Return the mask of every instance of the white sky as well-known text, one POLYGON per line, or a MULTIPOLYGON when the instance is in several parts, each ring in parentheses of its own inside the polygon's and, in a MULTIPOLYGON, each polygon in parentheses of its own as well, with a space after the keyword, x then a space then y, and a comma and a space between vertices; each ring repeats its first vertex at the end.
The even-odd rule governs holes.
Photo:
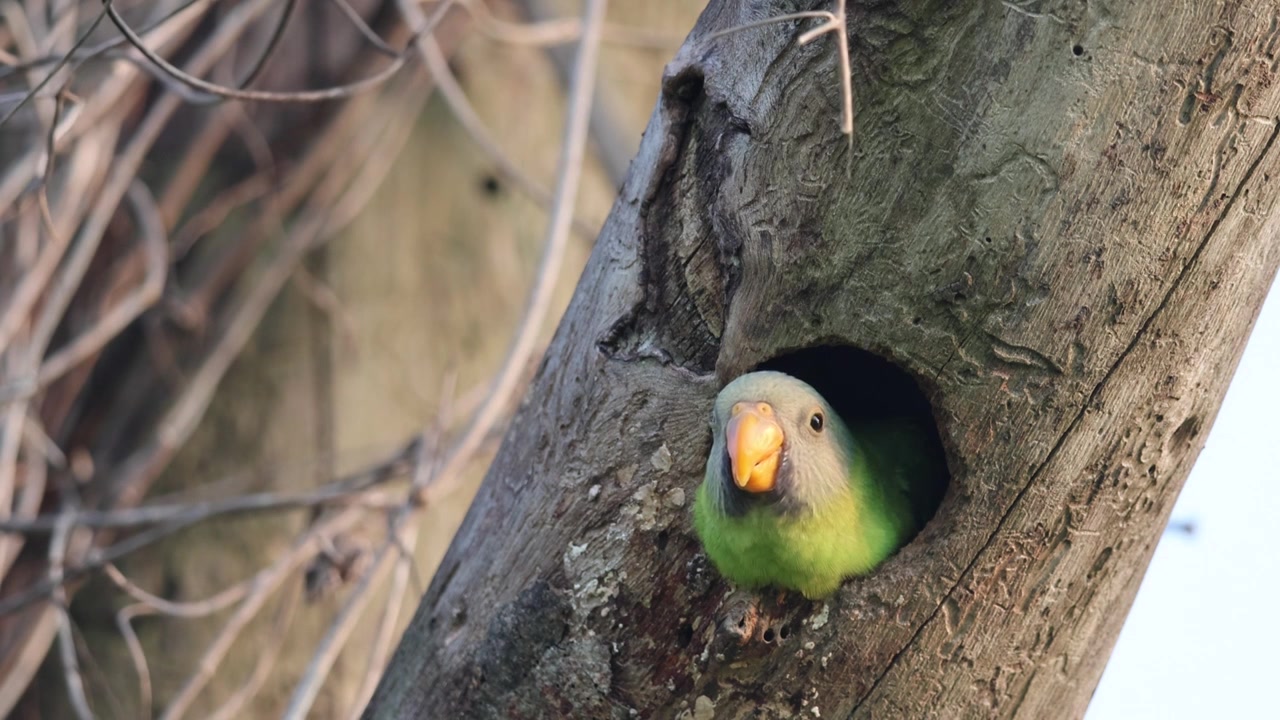
POLYGON ((1194 522, 1194 535, 1170 531, 1161 540, 1115 649, 1086 715, 1086 720, 1120 720, 1278 717, 1274 687, 1280 668, 1280 623, 1275 606, 1280 594, 1280 548, 1273 544, 1280 507, 1280 422, 1275 418, 1280 405, 1280 285, 1273 286, 1205 446, 1175 506, 1170 523, 1194 522))

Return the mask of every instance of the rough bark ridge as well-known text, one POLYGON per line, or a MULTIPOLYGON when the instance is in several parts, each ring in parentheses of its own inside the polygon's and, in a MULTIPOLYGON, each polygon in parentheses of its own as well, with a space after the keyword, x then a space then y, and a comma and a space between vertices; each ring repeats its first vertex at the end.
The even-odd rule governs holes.
POLYGON ((1280 11, 1268 0, 1203 3, 1144 0, 1009 2, 918 0, 861 3, 851 9, 858 116, 852 148, 839 136, 836 66, 827 42, 795 47, 801 24, 781 24, 702 42, 717 29, 826 3, 713 1, 668 71, 663 94, 623 190, 545 361, 488 477, 421 605, 369 711, 375 717, 766 717, 1079 716, 1084 710, 1179 488, 1204 439, 1280 256, 1280 86, 1280 11), (841 342, 887 355, 917 377, 932 399, 953 475, 947 498, 927 529, 873 576, 848 583, 827 603, 731 592, 700 556, 687 511, 710 442, 705 417, 722 381, 785 350, 841 342))

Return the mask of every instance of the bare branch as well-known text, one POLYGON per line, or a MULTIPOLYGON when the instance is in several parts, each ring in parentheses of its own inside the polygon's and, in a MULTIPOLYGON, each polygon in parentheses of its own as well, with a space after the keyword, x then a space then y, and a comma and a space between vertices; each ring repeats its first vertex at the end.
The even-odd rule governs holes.
POLYGON ((802 34, 797 41, 797 45, 805 45, 823 34, 834 33, 836 40, 836 52, 841 81, 842 111, 841 132, 851 138, 853 131, 853 96, 847 25, 846 0, 834 0, 835 7, 833 11, 808 11, 779 15, 717 31, 707 35, 701 39, 705 42, 743 31, 779 23, 807 19, 824 19, 824 23, 802 34))
POLYGON ((203 208, 188 219, 174 233, 170 247, 175 261, 183 258, 203 236, 220 226, 234 210, 263 197, 273 190, 270 176, 261 174, 255 174, 221 192, 203 208))
POLYGON ((262 52, 238 85, 241 89, 246 88, 254 82, 265 68, 280 41, 296 7, 297 0, 285 0, 285 5, 262 52))
MULTIPOLYGON (((344 98, 379 87, 402 69, 409 55, 407 50, 400 53, 386 68, 370 77, 344 85, 317 90, 286 92, 243 90, 220 85, 203 80, 178 68, 150 49, 114 8, 111 0, 105 0, 104 5, 108 17, 134 48, 144 55, 148 60, 175 80, 220 98, 267 102, 318 102, 344 98)), ((426 23, 418 32, 430 32, 435 25, 426 23)), ((444 13, 440 12, 436 15, 442 19, 444 13)))
POLYGON ((208 616, 227 608, 244 597, 252 584, 252 578, 228 587, 205 600, 178 602, 164 599, 140 588, 130 580, 112 562, 104 565, 105 574, 118 587, 136 600, 138 604, 146 608, 146 612, 133 612, 133 616, 144 614, 161 614, 188 619, 208 616))
POLYGON ((379 52, 390 57, 398 57, 401 53, 389 45, 370 27, 359 14, 346 0, 331 0, 339 9, 345 17, 370 45, 379 52))
MULTIPOLYGON (((231 720, 237 717, 243 707, 261 688, 276 666, 275 661, 284 647, 284 643, 269 643, 264 651, 258 656, 253 670, 245 683, 232 694, 222 706, 209 715, 209 720, 231 720)), ((287 631, 297 606, 297 599, 301 593, 296 589, 292 591, 286 591, 286 597, 278 608, 271 633, 273 637, 283 637, 287 631)))
POLYGON ((395 640, 399 617, 405 596, 408 583, 415 569, 413 564, 414 558, 410 555, 401 554, 395 566, 395 570, 391 581, 386 602, 369 656, 366 671, 349 716, 350 720, 357 720, 373 695, 390 655, 392 644, 395 640))
MULTIPOLYGON (((449 67, 436 41, 428 35, 418 35, 416 45, 438 89, 454 116, 477 145, 495 164, 499 172, 542 206, 552 206, 554 201, 550 192, 532 179, 518 167, 498 144, 473 108, 449 67)), ((411 26, 420 23, 423 18, 422 12, 415 3, 404 0, 396 0, 402 13, 411 26)), ((588 237, 594 237, 596 231, 593 227, 574 218, 574 230, 588 237)))
POLYGON ((162 720, 175 720, 183 716, 220 663, 234 641, 278 587, 320 549, 323 540, 345 531, 356 523, 363 514, 359 509, 350 508, 334 514, 318 523, 299 539, 289 551, 267 569, 255 576, 251 589, 235 612, 209 646, 199 662, 196 671, 180 689, 162 715, 162 720))
POLYGON ((139 179, 130 184, 128 196, 138 222, 146 268, 143 282, 136 290, 103 315, 86 331, 46 360, 42 365, 36 387, 45 387, 74 367, 99 351, 161 297, 168 269, 167 239, 159 213, 151 193, 139 179))
MULTIPOLYGON (((138 71, 131 66, 116 64, 97 85, 94 94, 85 102, 84 107, 64 117, 54 131, 56 149, 61 150, 74 139, 83 134, 102 133, 106 135, 119 134, 114 122, 105 124, 100 121, 110 113, 120 113, 122 101, 129 93, 137 91, 138 71)), ((174 44, 194 28, 196 23, 213 4, 213 0, 191 0, 155 23, 148 31, 149 40, 158 48, 174 44)), ((40 171, 40 155, 44 150, 34 146, 10 166, 0 181, 0 208, 10 207, 40 171)), ((257 16, 244 10, 242 5, 224 19, 225 24, 209 42, 230 41, 242 31, 241 21, 251 20, 257 16)), ((264 5, 257 7, 258 11, 266 10, 264 5)), ((196 72, 204 72, 202 68, 193 68, 196 72)))
POLYGON ((122 608, 116 615, 116 625, 120 632, 136 674, 139 685, 139 705, 149 716, 153 701, 153 691, 149 666, 144 649, 130 622, 134 616, 152 613, 149 604, 140 602, 122 608))
MULTIPOLYGON (((34 330, 34 343, 39 347, 46 346, 96 252, 106 226, 133 179, 144 156, 180 103, 176 96, 166 95, 156 101, 131 140, 114 162, 107 183, 78 235, 78 240, 59 280, 53 287, 34 330)), ((270 0, 251 0, 232 9, 213 34, 194 55, 190 64, 194 72, 205 72, 270 4, 270 0)))
MULTIPOLYGON (((23 72, 50 64, 64 64, 71 61, 76 61, 81 64, 99 57, 111 51, 129 44, 126 38, 121 37, 114 40, 106 41, 92 47, 81 49, 78 45, 69 52, 52 53, 21 62, 11 63, 8 67, 0 68, 0 81, 15 72, 23 72)), ((206 0, 186 0, 137 31, 142 35, 146 35, 193 6, 207 4, 206 0)), ((104 9, 98 22, 107 15, 104 9)), ((91 35, 91 31, 85 33, 85 36, 91 35)))
POLYGON ((288 720, 299 720, 306 718, 325 679, 360 618, 364 608, 370 598, 371 589, 379 585, 386 571, 392 566, 389 561, 395 557, 393 550, 396 543, 411 545, 416 543, 418 523, 416 516, 406 518, 403 511, 392 519, 388 532, 394 539, 390 538, 386 541, 347 598, 335 619, 331 624, 297 686, 283 715, 288 720))
POLYGON ((91 720, 93 714, 89 706, 78 664, 71 621, 67 607, 67 600, 63 583, 63 567, 70 535, 74 527, 74 513, 77 500, 67 497, 64 501, 65 507, 51 541, 49 552, 49 581, 54 589, 52 601, 58 616, 58 637, 59 653, 69 697, 74 711, 80 720, 91 720))
MULTIPOLYGON (((499 19, 484 3, 472 0, 461 4, 474 18, 481 33, 496 41, 511 44, 535 46, 550 46, 571 44, 579 41, 583 34, 583 24, 580 17, 535 17, 531 23, 515 23, 499 19)), ((606 23, 602 29, 601 43, 641 49, 677 49, 681 42, 680 38, 636 28, 606 23)))
MULTIPOLYGON (((37 461, 24 463, 20 468, 25 471, 23 479, 10 513, 10 519, 25 519, 33 517, 38 513, 48 478, 48 464, 37 461)), ((0 577, 4 577, 17 559, 26 539, 24 535, 17 533, 0 536, 0 577)), ((27 428, 33 428, 37 425, 28 419, 27 428)), ((9 467, 15 470, 19 467, 15 463, 9 467)))
POLYGON ((105 9, 95 19, 88 28, 76 41, 70 51, 59 55, 53 69, 40 81, 33 85, 23 98, 10 109, 0 120, 0 128, 4 127, 21 109, 58 75, 64 66, 72 59, 76 52, 96 29, 106 15, 105 9))
MULTIPOLYGON (((360 505, 368 491, 404 475, 420 441, 417 437, 403 446, 388 458, 364 470, 316 489, 300 492, 267 492, 192 502, 145 506, 107 511, 80 511, 74 515, 77 526, 102 529, 112 528, 117 529, 164 523, 181 523, 186 526, 224 515, 299 509, 328 505, 360 505)), ((7 519, 0 520, 0 531, 17 532, 49 532, 55 530, 62 517, 61 513, 22 521, 7 519)))

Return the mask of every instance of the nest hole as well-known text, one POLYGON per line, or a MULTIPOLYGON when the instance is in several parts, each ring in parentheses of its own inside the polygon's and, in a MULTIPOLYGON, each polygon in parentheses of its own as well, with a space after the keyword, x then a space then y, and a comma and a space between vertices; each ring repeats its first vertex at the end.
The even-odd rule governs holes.
POLYGON ((894 363, 874 353, 853 347, 828 345, 808 348, 786 353, 762 363, 754 369, 784 372, 808 383, 823 396, 851 429, 898 426, 912 433, 921 447, 920 468, 910 492, 917 529, 923 528, 936 513, 950 482, 945 453, 930 401, 912 375, 894 363))

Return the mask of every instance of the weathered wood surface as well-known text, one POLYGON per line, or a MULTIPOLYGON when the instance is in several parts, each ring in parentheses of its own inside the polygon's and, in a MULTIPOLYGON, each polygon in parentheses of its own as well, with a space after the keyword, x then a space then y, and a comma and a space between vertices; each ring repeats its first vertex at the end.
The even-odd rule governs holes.
POLYGON ((706 34, 774 14, 825 7, 825 2, 712 1, 667 74, 658 109, 550 351, 462 527, 404 637, 369 714, 375 717, 843 717, 1074 717, 1083 713, 1180 487, 1205 438, 1280 256, 1280 84, 1280 10, 1268 0, 1204 3, 1140 0, 1019 2, 919 0, 859 3, 851 8, 858 116, 852 147, 839 135, 836 66, 827 40, 796 48, 797 24, 775 25, 703 43, 706 34), (700 557, 688 510, 709 447, 708 405, 722 381, 784 350, 834 341, 889 355, 918 378, 933 401, 954 479, 939 513, 923 533, 874 575, 850 582, 828 603, 733 594, 700 557))

